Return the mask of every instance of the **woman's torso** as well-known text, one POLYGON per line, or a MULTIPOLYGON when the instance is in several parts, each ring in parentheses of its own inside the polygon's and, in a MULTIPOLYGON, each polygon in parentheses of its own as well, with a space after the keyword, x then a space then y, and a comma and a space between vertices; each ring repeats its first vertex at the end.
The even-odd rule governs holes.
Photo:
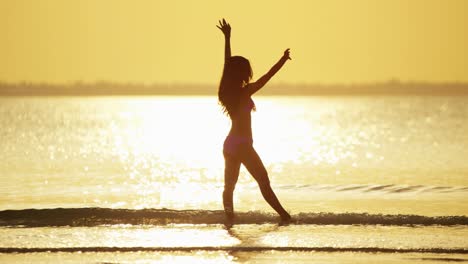
POLYGON ((240 102, 238 110, 231 116, 232 125, 229 134, 229 136, 243 137, 248 138, 252 138, 251 117, 251 112, 255 105, 253 101, 250 96, 240 97, 240 102))

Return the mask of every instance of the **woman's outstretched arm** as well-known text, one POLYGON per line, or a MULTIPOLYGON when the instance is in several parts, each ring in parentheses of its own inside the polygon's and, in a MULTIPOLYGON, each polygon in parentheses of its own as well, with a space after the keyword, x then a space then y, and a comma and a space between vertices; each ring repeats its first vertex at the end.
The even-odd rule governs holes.
POLYGON ((231 32, 231 28, 229 24, 223 19, 222 21, 220 20, 218 25, 217 26, 223 33, 225 37, 225 64, 226 64, 231 56, 230 38, 231 32))
POLYGON ((276 64, 264 75, 255 82, 249 84, 247 88, 250 95, 251 95, 258 91, 280 70, 287 60, 291 60, 290 56, 290 52, 287 48, 284 52, 284 54, 276 64))

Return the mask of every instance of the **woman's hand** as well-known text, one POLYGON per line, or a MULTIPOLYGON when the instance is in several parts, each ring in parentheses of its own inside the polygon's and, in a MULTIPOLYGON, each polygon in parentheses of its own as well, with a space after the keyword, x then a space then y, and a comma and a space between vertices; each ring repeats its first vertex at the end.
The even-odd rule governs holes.
POLYGON ((231 32, 231 26, 226 22, 224 18, 221 20, 223 21, 219 20, 219 25, 216 25, 223 33, 226 38, 230 38, 231 32))
POLYGON ((289 48, 285 50, 284 53, 283 58, 286 60, 292 60, 290 56, 290 50, 289 48))

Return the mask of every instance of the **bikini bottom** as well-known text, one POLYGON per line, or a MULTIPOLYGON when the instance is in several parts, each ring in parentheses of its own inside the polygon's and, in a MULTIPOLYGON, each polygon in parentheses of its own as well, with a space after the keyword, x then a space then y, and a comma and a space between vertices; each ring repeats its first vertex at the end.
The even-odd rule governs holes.
POLYGON ((228 135, 225 140, 223 146, 223 154, 225 155, 234 156, 234 157, 238 156, 241 149, 246 146, 252 146, 253 142, 253 140, 251 137, 228 135))

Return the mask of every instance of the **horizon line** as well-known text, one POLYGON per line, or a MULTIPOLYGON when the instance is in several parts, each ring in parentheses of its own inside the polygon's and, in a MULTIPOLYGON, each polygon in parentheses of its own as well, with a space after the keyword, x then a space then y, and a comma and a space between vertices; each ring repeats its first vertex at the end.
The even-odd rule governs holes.
MULTIPOLYGON (((165 85, 163 86, 172 85, 191 85, 195 86, 210 85, 218 85, 220 82, 199 82, 181 81, 159 82, 155 81, 151 82, 139 81, 126 81, 104 80, 74 80, 57 82, 45 81, 30 81, 26 80, 16 81, 10 81, 0 80, 0 85, 39 85, 62 86, 70 86, 79 84, 82 85, 108 84, 119 85, 139 85, 144 86, 165 85)), ((307 82, 296 82, 274 81, 268 85, 273 86, 277 85, 306 86, 318 85, 323 86, 345 86, 360 85, 393 84, 419 84, 440 85, 445 84, 468 85, 468 80, 464 81, 458 80, 442 80, 438 81, 422 80, 403 80, 395 78, 391 78, 386 80, 364 81, 334 82, 325 82, 321 81, 307 82)))
MULTIPOLYGON (((217 95, 217 84, 208 84, 194 83, 190 84, 178 83, 155 83, 151 84, 137 83, 122 83, 106 81, 98 81, 96 82, 76 82, 67 84, 49 83, 4 83, 0 82, 0 96, 93 96, 120 95, 124 96, 153 95, 217 95)), ((366 83, 336 84, 303 84, 281 83, 272 83, 266 88, 259 91, 258 95, 298 95, 386 95, 468 95, 468 83, 452 82, 443 83, 425 82, 403 82, 394 79, 386 82, 366 83)))

